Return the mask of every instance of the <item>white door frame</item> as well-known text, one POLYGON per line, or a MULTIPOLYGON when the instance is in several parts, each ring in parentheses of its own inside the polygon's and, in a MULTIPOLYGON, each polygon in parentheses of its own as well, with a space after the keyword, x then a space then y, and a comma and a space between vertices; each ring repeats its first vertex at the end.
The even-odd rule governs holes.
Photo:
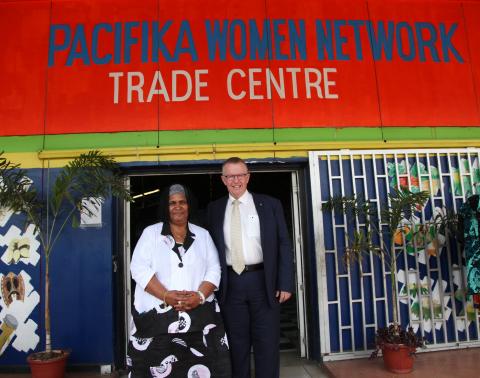
POLYGON ((301 199, 299 193, 298 172, 294 170, 291 174, 292 182, 292 210, 293 238, 292 242, 295 256, 296 278, 297 312, 297 314, 299 337, 300 357, 309 358, 308 347, 308 333, 306 332, 307 316, 305 309, 305 275, 303 257, 302 219, 305 219, 301 215, 301 199))
MULTIPOLYGON (((130 332, 131 326, 130 322, 131 316, 131 301, 132 295, 131 291, 130 266, 131 246, 130 223, 130 202, 126 201, 124 203, 124 211, 125 213, 123 219, 125 233, 124 231, 123 256, 124 260, 122 266, 124 267, 123 272, 124 278, 123 283, 123 288, 125 295, 124 306, 125 310, 124 324, 125 340, 124 350, 126 353, 130 336, 130 332)), ((126 179, 126 186, 130 189, 130 175, 126 179)))

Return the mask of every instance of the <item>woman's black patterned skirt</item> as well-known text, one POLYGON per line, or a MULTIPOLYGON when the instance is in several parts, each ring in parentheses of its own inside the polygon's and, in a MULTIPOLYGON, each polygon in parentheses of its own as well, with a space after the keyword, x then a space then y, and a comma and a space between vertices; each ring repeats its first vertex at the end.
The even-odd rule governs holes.
POLYGON ((128 348, 127 364, 130 372, 129 377, 133 378, 148 377, 186 377, 190 378, 231 377, 231 369, 228 342, 219 308, 216 299, 187 312, 177 312, 171 307, 154 309, 148 312, 140 314, 133 308, 132 312, 134 327, 131 332, 128 348))

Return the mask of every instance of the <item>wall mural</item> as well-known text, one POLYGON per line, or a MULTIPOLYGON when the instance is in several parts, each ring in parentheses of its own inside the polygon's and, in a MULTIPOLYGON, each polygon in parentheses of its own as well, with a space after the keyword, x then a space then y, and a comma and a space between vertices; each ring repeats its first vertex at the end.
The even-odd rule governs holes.
MULTIPOLYGON (((452 315, 453 311, 457 310, 459 319, 455 319, 457 332, 465 332, 475 321, 475 310, 472 299, 466 292, 465 287, 462 283, 462 276, 466 277, 465 265, 452 264, 452 284, 450 289, 447 280, 436 279, 427 275, 422 276, 422 271, 426 271, 426 266, 430 257, 439 257, 446 249, 446 236, 435 231, 434 226, 427 232, 418 233, 414 225, 412 230, 405 235, 405 252, 411 256, 416 255, 419 266, 418 270, 409 269, 407 280, 405 270, 400 269, 397 276, 398 282, 402 284, 399 294, 399 300, 402 305, 410 305, 409 313, 412 326, 416 332, 421 324, 417 321, 422 321, 423 331, 430 333, 434 329, 441 331, 444 322, 448 322, 452 315), (453 301, 450 296, 449 290, 453 291, 453 301), (416 246, 427 246, 422 248, 416 246)), ((470 165, 467 158, 460 156, 457 166, 450 165, 451 180, 441 183, 438 166, 430 165, 430 173, 422 162, 408 162, 402 160, 396 164, 388 162, 388 174, 390 187, 394 188, 398 185, 408 187, 415 192, 422 190, 430 192, 434 196, 450 189, 454 196, 461 196, 466 198, 479 193, 480 177, 480 171, 478 157, 473 157, 470 165), (450 185, 451 189, 444 186, 450 185)), ((437 215, 443 215, 444 208, 435 207, 430 219, 432 223, 437 215)), ((397 246, 402 246, 401 234, 395 242, 397 246)), ((420 225, 421 219, 414 216, 413 220, 417 219, 420 225)))
MULTIPOLYGON (((407 167, 407 162, 403 159, 397 163, 387 162, 389 182, 390 186, 394 188, 398 186, 410 187, 410 191, 417 192, 421 190, 428 191, 435 196, 441 191, 441 179, 438 166, 430 165, 430 173, 425 165, 421 162, 414 162, 407 167), (430 181, 432 186, 430 189, 430 181)), ((480 169, 477 156, 474 158, 471 166, 465 157, 460 157, 458 166, 451 166, 451 173, 453 180, 453 191, 454 195, 461 196, 465 195, 467 197, 478 192, 472 189, 472 180, 475 188, 480 184, 480 169)))
POLYGON ((26 353, 35 349, 40 340, 37 330, 39 325, 29 317, 40 301, 40 296, 31 283, 31 277, 23 268, 30 265, 36 267, 39 263, 40 257, 39 251, 40 245, 33 225, 28 225, 24 232, 10 221, 14 213, 5 209, 0 209, 0 357, 9 348, 13 348, 17 351, 26 353))

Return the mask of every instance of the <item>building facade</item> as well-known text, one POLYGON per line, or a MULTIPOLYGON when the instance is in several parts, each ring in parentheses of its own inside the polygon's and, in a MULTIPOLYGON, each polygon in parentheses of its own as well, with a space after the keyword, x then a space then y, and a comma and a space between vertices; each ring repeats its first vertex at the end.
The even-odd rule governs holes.
MULTIPOLYGON (((423 217, 434 216, 436 206, 457 209, 468 196, 477 193, 480 138, 480 1, 441 0, 324 0, 298 2, 286 0, 201 1, 165 0, 63 0, 13 1, 0 2, 0 32, 4 35, 0 63, 3 93, 0 97, 0 147, 6 157, 27 169, 34 185, 47 192, 50 177, 73 156, 95 148, 116 157, 137 200, 130 204, 107 200, 95 218, 83 220, 82 228, 68 230, 52 259, 52 335, 55 347, 72 349, 71 363, 123 366, 131 295, 129 259, 142 227, 155 221, 156 191, 174 180, 188 184, 199 199, 199 209, 225 192, 218 177, 222 160, 237 155, 249 161, 252 172, 252 189, 279 197, 284 204, 294 245, 297 289, 294 310, 297 354, 314 359, 348 358, 366 354, 371 347, 375 327, 391 320, 384 267, 373 258, 363 272, 347 269, 340 263, 343 245, 336 232, 343 225, 327 220, 320 206, 330 194, 365 194, 375 199, 399 184, 430 192, 432 204, 423 217)), ((438 250, 405 251, 398 278, 402 324, 411 324, 432 343, 430 350, 479 345, 479 314, 464 296, 464 274, 461 251, 446 241, 438 250)), ((4 209, 0 214, 0 279, 4 288, 11 276, 22 282, 21 295, 3 291, 0 301, 0 357, 2 366, 23 365, 28 353, 43 349, 42 260, 33 228, 24 225, 22 216, 4 209), (19 251, 19 240, 29 247, 19 251)))

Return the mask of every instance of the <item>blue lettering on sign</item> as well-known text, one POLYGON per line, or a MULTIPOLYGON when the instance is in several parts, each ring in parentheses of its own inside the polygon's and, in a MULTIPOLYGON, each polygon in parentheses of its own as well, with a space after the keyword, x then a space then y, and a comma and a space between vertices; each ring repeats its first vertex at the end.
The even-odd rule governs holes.
POLYGON ((239 19, 235 19, 230 23, 229 34, 230 37, 229 42, 230 50, 230 54, 234 60, 241 60, 245 59, 247 53, 246 42, 246 27, 244 21, 239 19), (238 41, 240 45, 237 49, 238 41))
POLYGON ((75 61, 85 65, 128 64, 135 60, 144 63, 155 63, 161 60, 168 62, 178 62, 185 54, 195 62, 204 59, 223 61, 230 59, 237 61, 250 60, 307 60, 308 47, 316 48, 316 58, 320 61, 330 60, 347 61, 354 59, 362 61, 369 46, 372 59, 390 61, 397 59, 407 62, 455 62, 464 63, 464 59, 453 43, 458 24, 454 23, 447 25, 443 23, 394 21, 348 20, 343 19, 329 20, 314 20, 314 38, 312 46, 307 46, 307 25, 305 20, 285 19, 236 19, 228 20, 204 20, 204 35, 206 46, 205 55, 201 57, 197 50, 196 39, 202 36, 194 35, 189 20, 183 20, 174 26, 174 21, 135 21, 94 24, 88 31, 83 23, 73 26, 65 24, 54 24, 50 26, 48 61, 48 67, 60 64, 71 67, 75 61), (59 62, 59 56, 66 57, 64 62, 59 62))
POLYGON ((120 64, 121 62, 121 44, 122 40, 121 36, 122 28, 122 24, 121 22, 117 22, 115 23, 114 36, 114 63, 116 64, 120 64))
POLYGON ((124 37, 124 62, 126 63, 130 63, 131 57, 131 47, 134 45, 138 43, 138 38, 132 36, 132 31, 133 29, 138 27, 139 26, 139 22, 128 22, 125 24, 124 37))
POLYGON ((62 51, 67 50, 70 44, 71 38, 71 31, 69 26, 64 24, 55 24, 50 27, 49 43, 48 62, 49 67, 55 65, 55 53, 58 51, 62 51), (65 35, 64 42, 59 44, 55 44, 55 37, 57 31, 63 31, 65 35))
POLYGON ((105 23, 95 24, 92 34, 92 60, 94 64, 106 64, 111 62, 112 56, 111 54, 106 54, 102 57, 99 56, 98 50, 98 46, 99 32, 103 29, 107 32, 112 33, 112 25, 105 23))
POLYGON ((435 27, 431 23, 423 22, 415 23, 415 27, 416 31, 418 48, 419 57, 422 62, 426 61, 425 49, 429 48, 433 61, 438 62, 440 61, 435 45, 437 38, 437 33, 435 27))
POLYGON ((325 56, 324 52, 327 51, 328 60, 333 60, 334 58, 332 27, 331 24, 332 24, 331 20, 325 21, 325 28, 322 20, 316 20, 315 24, 316 26, 317 51, 317 56, 318 60, 325 60, 325 56))
POLYGON ((347 38, 342 36, 340 28, 346 25, 346 21, 344 20, 335 20, 334 23, 334 30, 335 42, 336 56, 337 60, 350 60, 349 56, 343 52, 343 45, 347 43, 348 39, 347 38))
POLYGON ((66 66, 70 66, 73 64, 73 60, 78 59, 82 60, 85 65, 90 65, 90 59, 87 44, 84 25, 78 24, 76 28, 66 63, 66 66))
POLYGON ((148 53, 150 36, 149 31, 149 22, 143 20, 142 24, 141 35, 142 35, 141 40, 141 59, 142 63, 147 63, 149 62, 149 58, 148 53))
POLYGON ((366 21, 368 34, 370 42, 372 52, 374 60, 380 60, 383 52, 387 61, 392 61, 393 46, 394 26, 393 21, 387 21, 387 30, 385 30, 385 25, 383 21, 379 21, 377 24, 377 31, 374 30, 372 21, 366 21))
POLYGON ((416 48, 414 34, 413 30, 409 24, 405 22, 401 22, 397 24, 396 31, 396 40, 398 53, 401 59, 405 61, 412 61, 416 56, 416 48), (404 41, 407 41, 407 46, 404 46, 404 41), (402 33, 402 30, 405 30, 405 33, 402 33), (406 32, 406 38, 403 38, 405 35, 406 32), (408 53, 406 52, 408 49, 408 53))
POLYGON ((250 19, 248 25, 249 23, 250 39, 250 51, 249 58, 252 60, 265 60, 268 52, 268 59, 272 59, 272 52, 269 46, 269 41, 271 40, 270 31, 270 24, 269 20, 263 20, 263 33, 261 36, 255 20, 250 19))
POLYGON ((356 59, 359 60, 363 60, 363 53, 361 40, 360 35, 360 27, 364 25, 366 23, 362 20, 348 20, 348 25, 352 26, 354 31, 355 49, 356 55, 356 59))
POLYGON ((440 31, 440 36, 443 56, 445 62, 450 62, 449 49, 457 60, 462 63, 464 62, 463 58, 461 57, 459 53, 452 44, 451 39, 458 26, 457 22, 453 24, 447 33, 444 23, 440 23, 439 27, 440 31))
POLYGON ((173 61, 179 61, 179 54, 190 54, 193 61, 197 61, 198 59, 197 53, 195 47, 194 41, 191 29, 188 21, 182 21, 181 23, 177 41, 176 43, 174 55, 173 57, 173 61), (187 46, 183 46, 183 41, 185 38, 187 42, 187 46))
POLYGON ((219 52, 219 57, 222 62, 226 59, 226 45, 228 26, 228 20, 223 20, 223 24, 221 27, 219 19, 213 22, 213 29, 210 20, 206 20, 205 24, 207 36, 208 50, 209 60, 215 60, 217 55, 217 48, 219 52))
POLYGON ((172 20, 168 20, 162 27, 163 28, 159 29, 159 22, 152 22, 152 62, 159 62, 159 51, 160 49, 160 54, 164 57, 167 62, 173 62, 173 56, 172 56, 164 43, 163 38, 172 24, 172 20))
POLYGON ((285 36, 280 33, 279 27, 284 24, 285 24, 285 20, 281 19, 276 19, 274 20, 273 21, 273 31, 274 45, 275 59, 278 60, 288 60, 288 55, 282 53, 281 49, 281 45, 285 40, 285 36))
POLYGON ((298 31, 294 20, 288 20, 288 25, 290 45, 290 59, 297 59, 296 51, 298 51, 301 60, 306 60, 307 56, 306 38, 306 34, 305 21, 300 19, 298 22, 298 31))

